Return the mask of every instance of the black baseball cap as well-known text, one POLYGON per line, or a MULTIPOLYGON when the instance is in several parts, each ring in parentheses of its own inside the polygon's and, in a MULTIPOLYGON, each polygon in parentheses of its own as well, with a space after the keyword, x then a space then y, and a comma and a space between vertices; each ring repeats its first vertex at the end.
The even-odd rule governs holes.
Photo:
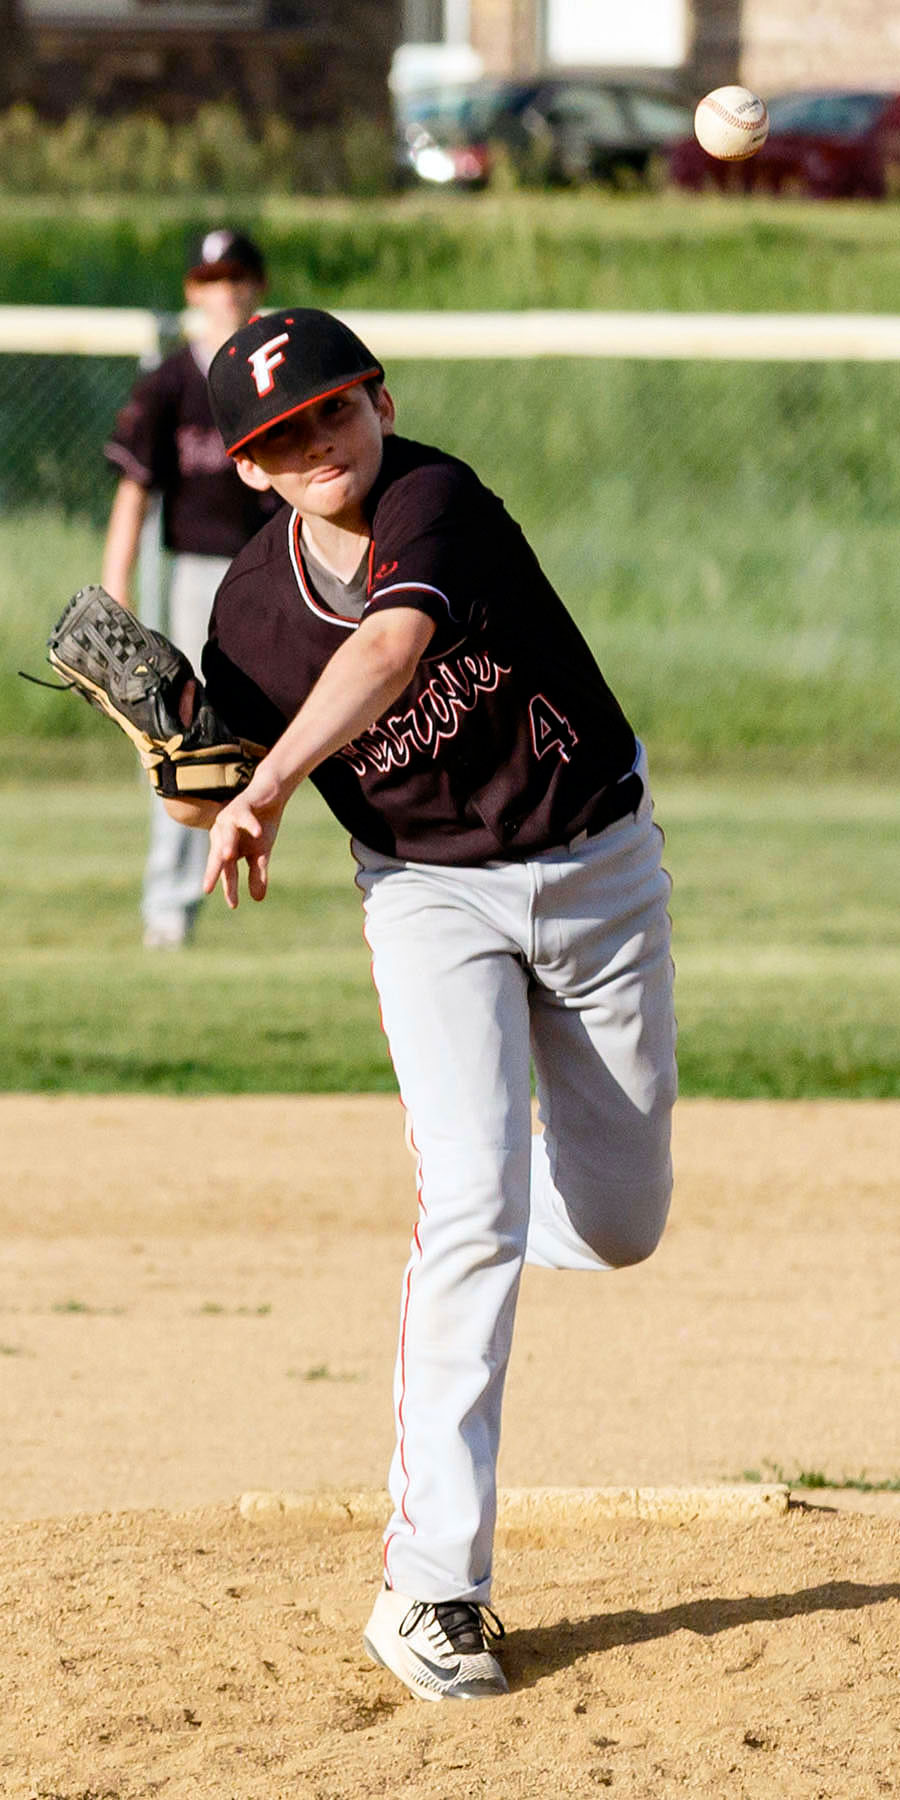
POLYGON ((230 337, 213 358, 208 377, 212 413, 229 455, 234 453, 275 424, 326 397, 370 379, 384 377, 382 364, 348 326, 329 313, 314 309, 292 308, 256 317, 230 337))
POLYGON ((240 278, 250 276, 261 282, 265 280, 265 262, 261 250, 247 235, 225 228, 208 231, 193 247, 185 279, 202 282, 240 278))

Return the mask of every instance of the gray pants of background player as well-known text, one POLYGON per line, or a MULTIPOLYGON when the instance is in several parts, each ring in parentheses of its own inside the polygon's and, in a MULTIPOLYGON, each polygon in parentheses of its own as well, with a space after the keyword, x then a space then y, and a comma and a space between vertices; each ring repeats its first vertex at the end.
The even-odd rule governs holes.
MULTIPOLYGON (((151 796, 150 841, 143 882, 141 909, 146 934, 157 934, 175 944, 189 937, 203 893, 203 879, 209 848, 207 833, 180 825, 170 818, 158 796, 151 796)), ((215 592, 229 567, 230 558, 181 554, 174 557, 169 591, 167 634, 183 651, 198 672, 215 592)))
POLYGON ((395 1389, 396 1448, 389 1478, 394 1512, 384 1538, 388 1585, 414 1599, 489 1601, 501 1404, 522 1262, 558 1269, 602 1270, 639 1262, 654 1250, 665 1224, 671 1190, 670 1119, 676 1084, 668 878, 660 865, 662 834, 654 823, 642 757, 645 792, 639 811, 590 838, 522 862, 458 869, 398 862, 354 844, 375 982, 419 1169, 419 1213, 403 1287, 395 1389), (543 1134, 531 1139, 530 1058, 534 1064, 543 1134))

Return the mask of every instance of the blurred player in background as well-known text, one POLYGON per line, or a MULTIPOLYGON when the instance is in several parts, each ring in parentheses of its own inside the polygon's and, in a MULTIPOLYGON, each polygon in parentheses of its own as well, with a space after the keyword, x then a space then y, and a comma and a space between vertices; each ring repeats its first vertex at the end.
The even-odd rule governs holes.
MULTIPOLYGON (((143 527, 153 493, 161 495, 164 545, 173 555, 168 605, 168 634, 198 667, 214 595, 232 559, 278 507, 277 497, 252 493, 239 479, 212 419, 205 376, 219 347, 257 311, 267 286, 263 254, 249 238, 228 229, 207 232, 192 257, 184 279, 184 300, 199 321, 199 333, 140 381, 118 416, 104 455, 121 474, 108 525, 101 580, 108 592, 126 607, 132 604, 131 586, 143 527)), ((142 891, 143 943, 147 949, 177 949, 188 943, 202 895, 207 850, 202 836, 174 822, 154 796, 149 850, 142 891)))

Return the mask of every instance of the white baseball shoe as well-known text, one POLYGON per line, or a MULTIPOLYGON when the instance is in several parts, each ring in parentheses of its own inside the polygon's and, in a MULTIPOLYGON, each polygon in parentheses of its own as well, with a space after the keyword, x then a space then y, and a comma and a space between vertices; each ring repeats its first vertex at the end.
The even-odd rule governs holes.
POLYGON ((488 1644, 505 1636, 502 1624, 490 1610, 473 1603, 457 1600, 433 1603, 413 1600, 385 1587, 379 1594, 364 1633, 364 1645, 372 1660, 390 1670, 421 1700, 488 1698, 509 1692, 507 1680, 488 1644))

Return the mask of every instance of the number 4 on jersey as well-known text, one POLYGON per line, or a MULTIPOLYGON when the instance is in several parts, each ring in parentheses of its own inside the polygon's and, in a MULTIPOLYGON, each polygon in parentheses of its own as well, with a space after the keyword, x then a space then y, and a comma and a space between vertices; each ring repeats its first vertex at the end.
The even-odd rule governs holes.
POLYGON ((539 694, 531 699, 529 709, 532 737, 535 753, 539 759, 552 750, 556 750, 561 759, 567 762, 578 741, 577 735, 569 721, 556 710, 544 696, 539 694))

